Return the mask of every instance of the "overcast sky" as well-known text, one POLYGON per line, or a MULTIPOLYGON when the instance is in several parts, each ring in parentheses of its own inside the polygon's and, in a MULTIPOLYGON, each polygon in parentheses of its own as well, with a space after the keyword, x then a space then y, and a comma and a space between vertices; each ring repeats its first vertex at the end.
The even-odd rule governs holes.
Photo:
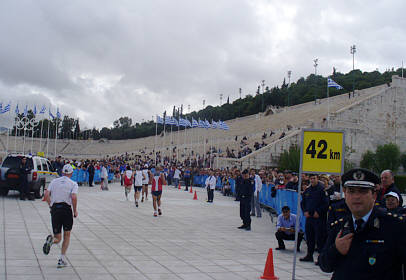
POLYGON ((332 72, 332 66, 345 73, 352 69, 351 45, 356 44, 355 67, 364 71, 371 71, 378 68, 381 72, 390 67, 400 67, 402 59, 406 59, 406 16, 406 0, 368 1, 346 0, 335 1, 295 0, 254 1, 250 0, 161 0, 146 0, 142 1, 122 0, 109 1, 99 0, 44 1, 38 0, 1 0, 0 5, 0 102, 18 104, 21 108, 26 104, 38 106, 51 104, 53 113, 59 107, 61 113, 80 118, 83 127, 95 127, 109 126, 121 116, 130 116, 135 123, 167 110, 172 113, 172 107, 183 104, 185 113, 189 104, 194 111, 202 108, 202 100, 206 99, 206 105, 219 105, 219 93, 224 94, 223 103, 229 95, 231 102, 239 96, 238 89, 242 88, 243 95, 253 93, 262 79, 270 87, 281 84, 288 70, 292 71, 292 81, 314 72, 313 59, 319 58, 318 73, 325 75, 332 72))

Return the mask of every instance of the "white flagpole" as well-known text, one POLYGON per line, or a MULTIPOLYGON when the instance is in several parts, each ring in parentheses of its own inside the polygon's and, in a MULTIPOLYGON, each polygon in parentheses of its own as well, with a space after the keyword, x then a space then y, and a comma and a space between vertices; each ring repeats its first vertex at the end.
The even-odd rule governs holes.
POLYGON ((43 130, 43 120, 42 118, 41 123, 40 135, 39 150, 38 150, 40 153, 41 149, 42 138, 43 130))
POLYGON ((157 116, 156 119, 156 130, 154 145, 154 161, 157 166, 157 159, 156 161, 157 157, 156 147, 157 145, 157 123, 158 125, 157 120, 157 116))
POLYGON ((47 158, 49 158, 49 141, 50 125, 50 119, 47 119, 47 151, 46 155, 47 153, 47 158))
MULTIPOLYGON (((6 147, 6 156, 8 155, 9 149, 9 140, 10 128, 7 128, 7 132, 6 147)), ((9 114, 10 116, 10 112, 9 110, 9 114)))
POLYGON ((177 157, 176 164, 179 160, 179 153, 180 143, 180 139, 179 135, 180 137, 179 131, 180 133, 179 127, 180 129, 179 121, 179 117, 178 120, 178 126, 177 141, 177 157))
POLYGON ((328 105, 327 103, 328 107, 328 111, 327 122, 327 128, 331 127, 330 126, 330 106, 329 93, 328 80, 328 76, 327 78, 327 93, 328 105))
POLYGON ((172 148, 173 142, 173 136, 172 127, 172 123, 170 127, 171 127, 170 141, 169 150, 170 150, 168 154, 170 161, 172 161, 172 156, 173 156, 172 152, 173 146, 172 148))
POLYGON ((56 160, 57 141, 57 133, 58 121, 58 117, 56 117, 55 126, 55 145, 54 156, 56 160))
POLYGON ((17 119, 18 115, 16 113, 15 122, 15 152, 17 152, 16 139, 17 141, 17 119))
MULTIPOLYGON (((166 148, 165 147, 166 130, 166 122, 164 117, 164 135, 162 141, 162 149, 166 148)), ((165 153, 163 149, 161 156, 161 161, 163 165, 164 163, 164 159, 165 153)), ((166 118, 166 115, 165 116, 166 118)))

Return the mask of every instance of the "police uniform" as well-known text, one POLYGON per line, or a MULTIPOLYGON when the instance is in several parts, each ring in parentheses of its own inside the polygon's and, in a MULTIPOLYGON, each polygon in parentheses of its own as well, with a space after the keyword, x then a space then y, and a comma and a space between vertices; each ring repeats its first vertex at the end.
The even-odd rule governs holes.
POLYGON ((327 228, 329 232, 333 227, 336 220, 337 221, 346 216, 351 212, 345 202, 345 198, 340 200, 336 201, 329 206, 327 224, 327 228))
POLYGON ((23 163, 21 163, 19 168, 20 170, 21 177, 20 186, 20 198, 21 200, 25 200, 26 198, 33 199, 29 194, 30 193, 28 180, 28 176, 31 172, 31 168, 26 157, 24 157, 26 160, 25 164, 23 163))
POLYGON ((250 230, 251 228, 251 219, 250 215, 251 209, 251 201, 253 194, 253 181, 250 179, 245 179, 241 178, 239 191, 240 209, 240 217, 243 221, 243 225, 238 228, 243 229, 250 230))
MULTIPOLYGON (((319 257, 319 263, 323 272, 333 272, 332 279, 337 280, 343 279, 348 280, 354 279, 361 280, 365 279, 372 280, 376 279, 383 280, 398 280, 402 279, 401 268, 406 262, 406 224, 403 217, 396 214, 389 213, 377 207, 373 207, 370 212, 366 222, 356 220, 350 212, 330 224, 331 228, 325 247, 319 257), (348 253, 346 255, 342 255, 335 246, 335 240, 340 231, 342 231, 342 237, 349 233, 354 233, 348 253)), ((343 176, 344 187, 348 188, 353 187, 374 189, 379 180, 377 176, 368 170, 358 169, 352 169, 343 176)))

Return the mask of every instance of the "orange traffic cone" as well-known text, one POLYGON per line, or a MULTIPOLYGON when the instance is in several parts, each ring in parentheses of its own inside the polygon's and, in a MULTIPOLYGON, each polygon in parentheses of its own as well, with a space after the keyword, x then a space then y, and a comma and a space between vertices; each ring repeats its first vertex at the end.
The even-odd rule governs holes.
POLYGON ((267 260, 265 265, 264 272, 263 276, 259 277, 262 279, 271 280, 278 280, 279 278, 275 276, 274 271, 273 259, 273 255, 272 248, 270 248, 268 253, 267 260))
POLYGON ((192 187, 191 185, 190 190, 190 191, 188 192, 193 193, 192 187))
POLYGON ((181 188, 181 184, 179 183, 178 188, 180 191, 181 188))
POLYGON ((193 200, 198 200, 196 191, 195 189, 193 200))

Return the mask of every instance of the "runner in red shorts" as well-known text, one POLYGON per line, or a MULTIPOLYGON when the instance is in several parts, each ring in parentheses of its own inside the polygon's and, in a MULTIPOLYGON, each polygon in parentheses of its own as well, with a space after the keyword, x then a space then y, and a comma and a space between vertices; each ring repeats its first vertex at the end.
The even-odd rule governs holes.
POLYGON ((150 177, 152 182, 151 193, 153 200, 154 215, 156 218, 157 214, 162 215, 161 206, 162 185, 166 184, 164 173, 161 172, 162 168, 158 166, 157 166, 154 173, 150 172, 150 177), (157 207, 158 209, 158 214, 157 212, 157 207))

